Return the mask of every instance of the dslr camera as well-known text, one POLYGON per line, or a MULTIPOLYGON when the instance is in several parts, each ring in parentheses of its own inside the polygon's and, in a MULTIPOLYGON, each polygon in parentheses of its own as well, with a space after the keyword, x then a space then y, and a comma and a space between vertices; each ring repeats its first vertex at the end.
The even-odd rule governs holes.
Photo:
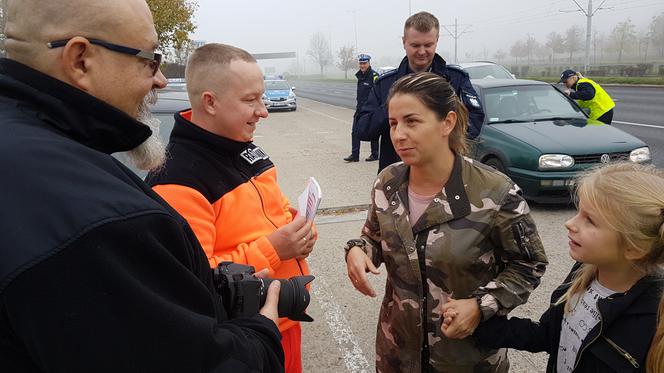
POLYGON ((286 317, 292 320, 310 322, 314 319, 305 313, 306 309, 310 302, 310 296, 305 286, 313 280, 315 276, 295 276, 288 279, 280 279, 258 278, 254 276, 255 268, 251 266, 229 262, 222 262, 214 271, 214 282, 216 290, 222 297, 223 305, 231 318, 251 316, 259 312, 266 300, 268 288, 272 281, 281 281, 281 286, 279 295, 278 310, 279 317, 286 317))

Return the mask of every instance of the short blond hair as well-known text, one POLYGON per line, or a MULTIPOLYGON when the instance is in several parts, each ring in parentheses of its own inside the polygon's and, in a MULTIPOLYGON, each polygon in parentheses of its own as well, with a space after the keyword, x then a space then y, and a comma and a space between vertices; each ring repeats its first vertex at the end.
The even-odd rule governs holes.
POLYGON ((218 86, 217 82, 222 82, 225 74, 231 62, 235 60, 239 60, 256 64, 256 60, 251 54, 244 50, 230 45, 215 43, 210 43, 202 46, 196 49, 189 58, 187 64, 185 71, 185 77, 188 95, 191 103, 197 102, 203 92, 218 86))
POLYGON ((422 11, 412 15, 405 21, 404 28, 404 35, 409 28, 413 28, 417 31, 423 33, 427 33, 434 29, 439 33, 440 27, 439 22, 437 18, 432 14, 426 11, 422 11))

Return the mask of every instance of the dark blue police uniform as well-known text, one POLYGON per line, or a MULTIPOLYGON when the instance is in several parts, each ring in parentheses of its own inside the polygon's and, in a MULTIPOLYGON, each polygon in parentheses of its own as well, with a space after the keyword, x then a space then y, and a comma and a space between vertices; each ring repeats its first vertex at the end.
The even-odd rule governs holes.
MULTIPOLYGON (((360 140, 367 141, 380 139, 379 172, 390 164, 401 161, 393 146, 389 134, 388 115, 385 104, 390 89, 395 81, 404 76, 413 72, 409 66, 407 57, 404 57, 398 68, 379 77, 370 93, 366 103, 362 106, 354 127, 360 140)), ((484 113, 481 107, 480 99, 471 84, 468 74, 459 67, 447 65, 444 59, 436 53, 429 71, 446 78, 469 111, 469 123, 467 137, 474 140, 479 135, 484 118, 484 113)))
MULTIPOLYGON (((364 74, 360 69, 355 75, 358 81, 357 84, 356 103, 356 110, 353 118, 352 137, 352 148, 351 157, 359 158, 360 144, 360 139, 357 133, 357 119, 361 109, 366 102, 375 83, 378 78, 378 73, 374 71, 370 66, 369 68, 364 74)), ((379 144, 378 139, 373 139, 371 142, 371 159, 378 159, 379 144)))

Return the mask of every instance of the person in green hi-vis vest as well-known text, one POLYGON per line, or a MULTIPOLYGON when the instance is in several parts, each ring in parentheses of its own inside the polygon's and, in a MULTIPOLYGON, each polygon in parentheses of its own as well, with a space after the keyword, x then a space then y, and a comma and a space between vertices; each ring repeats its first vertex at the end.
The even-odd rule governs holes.
POLYGON ((565 70, 561 75, 559 82, 563 82, 567 88, 564 92, 571 98, 577 100, 580 107, 590 109, 589 117, 600 121, 607 124, 611 124, 615 105, 615 103, 604 89, 597 83, 589 79, 584 77, 579 73, 572 70, 565 70))

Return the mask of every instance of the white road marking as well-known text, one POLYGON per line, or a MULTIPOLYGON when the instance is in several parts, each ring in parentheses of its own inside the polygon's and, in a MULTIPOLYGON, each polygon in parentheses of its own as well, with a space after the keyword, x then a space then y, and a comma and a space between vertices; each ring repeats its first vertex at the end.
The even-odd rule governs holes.
POLYGON ((616 121, 612 121, 612 123, 616 123, 620 124, 636 126, 653 128, 664 129, 664 126, 655 125, 647 124, 636 123, 630 122, 616 121))
POLYGON ((343 314, 339 305, 337 304, 329 290, 329 286, 323 277, 318 276, 312 284, 312 289, 314 296, 318 301, 325 314, 326 321, 338 346, 348 371, 354 373, 369 373, 370 369, 370 365, 361 349, 353 332, 343 314))
POLYGON ((351 122, 347 120, 343 120, 327 114, 311 109, 309 108, 303 107, 301 108, 309 111, 326 117, 346 124, 350 123, 351 122))
POLYGON ((323 131, 321 132, 316 132, 316 134, 320 134, 322 135, 327 134, 331 134, 334 132, 327 131, 323 131))
POLYGON ((301 99, 312 101, 317 103, 320 104, 336 108, 337 109, 342 109, 349 110, 353 112, 356 110, 347 108, 346 107, 329 104, 324 102, 318 101, 308 98, 303 98, 301 99))

